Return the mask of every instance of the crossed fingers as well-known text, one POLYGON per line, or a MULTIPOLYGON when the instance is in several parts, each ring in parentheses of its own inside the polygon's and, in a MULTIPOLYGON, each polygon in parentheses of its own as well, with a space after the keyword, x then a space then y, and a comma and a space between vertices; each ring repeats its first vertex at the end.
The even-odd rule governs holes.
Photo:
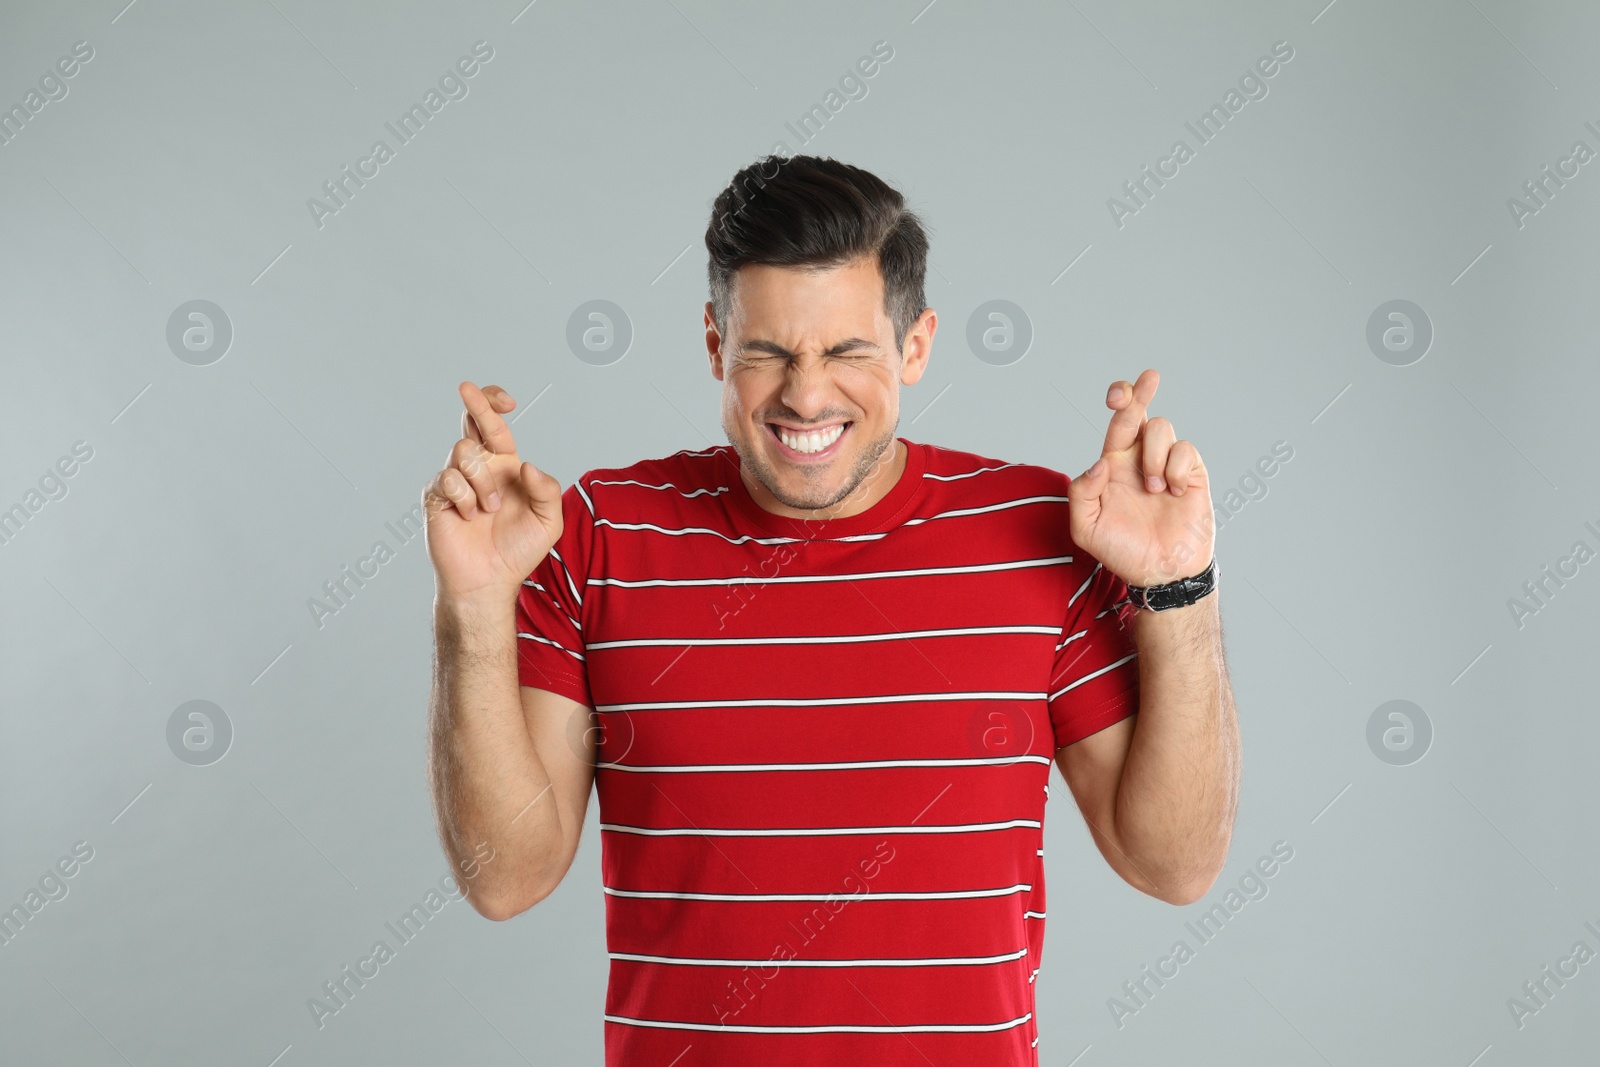
POLYGON ((1139 464, 1146 489, 1152 493, 1168 490, 1178 497, 1190 486, 1192 472, 1199 466, 1198 452, 1190 441, 1177 439, 1172 422, 1164 417, 1148 418, 1147 411, 1159 385, 1159 373, 1152 368, 1142 372, 1134 382, 1116 381, 1109 387, 1106 402, 1115 412, 1109 423, 1102 455, 1127 451, 1139 445, 1139 464))

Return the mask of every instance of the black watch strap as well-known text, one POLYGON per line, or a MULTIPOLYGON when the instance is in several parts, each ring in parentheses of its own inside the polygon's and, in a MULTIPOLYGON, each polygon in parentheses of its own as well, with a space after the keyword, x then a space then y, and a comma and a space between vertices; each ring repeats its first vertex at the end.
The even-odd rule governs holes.
POLYGON ((1214 555, 1206 569, 1199 574, 1168 583, 1151 586, 1128 586, 1130 600, 1136 607, 1154 611, 1160 611, 1191 605, 1217 588, 1217 564, 1214 555))

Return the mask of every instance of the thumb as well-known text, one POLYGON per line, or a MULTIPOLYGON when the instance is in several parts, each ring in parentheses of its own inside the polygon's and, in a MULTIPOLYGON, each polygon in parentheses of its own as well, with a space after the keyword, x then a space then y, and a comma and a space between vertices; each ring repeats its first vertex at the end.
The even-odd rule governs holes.
POLYGON ((1078 477, 1069 479, 1067 488, 1069 503, 1069 513, 1075 530, 1092 526, 1100 511, 1100 498, 1108 482, 1109 474, 1109 464, 1102 456, 1078 477))
POLYGON ((1099 497, 1107 482, 1110 464, 1102 456, 1092 464, 1078 477, 1069 480, 1068 489, 1069 498, 1075 502, 1081 499, 1086 502, 1099 497))
POLYGON ((541 471, 530 462, 523 461, 519 469, 519 482, 529 498, 529 507, 548 528, 559 529, 563 515, 562 506, 562 492, 560 484, 553 476, 541 471))

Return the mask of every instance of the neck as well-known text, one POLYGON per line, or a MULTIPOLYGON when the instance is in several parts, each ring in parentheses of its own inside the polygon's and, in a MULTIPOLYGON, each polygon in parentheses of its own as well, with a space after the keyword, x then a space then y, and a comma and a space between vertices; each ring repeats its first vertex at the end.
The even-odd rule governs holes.
POLYGON ((908 452, 903 442, 895 437, 884 457, 874 462, 871 470, 845 499, 827 507, 812 510, 791 508, 777 500, 770 491, 741 464, 740 475, 750 495, 763 510, 785 517, 823 522, 853 516, 868 510, 885 497, 901 479, 908 460, 908 452))

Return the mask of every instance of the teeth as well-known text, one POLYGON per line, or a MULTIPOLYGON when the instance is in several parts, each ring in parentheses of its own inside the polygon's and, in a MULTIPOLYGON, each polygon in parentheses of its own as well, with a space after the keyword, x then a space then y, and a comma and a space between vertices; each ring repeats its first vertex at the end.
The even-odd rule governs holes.
POLYGON ((803 453, 814 453, 825 449, 835 442, 845 428, 845 424, 841 424, 819 433, 794 433, 781 427, 775 427, 778 435, 785 445, 796 451, 803 453))

